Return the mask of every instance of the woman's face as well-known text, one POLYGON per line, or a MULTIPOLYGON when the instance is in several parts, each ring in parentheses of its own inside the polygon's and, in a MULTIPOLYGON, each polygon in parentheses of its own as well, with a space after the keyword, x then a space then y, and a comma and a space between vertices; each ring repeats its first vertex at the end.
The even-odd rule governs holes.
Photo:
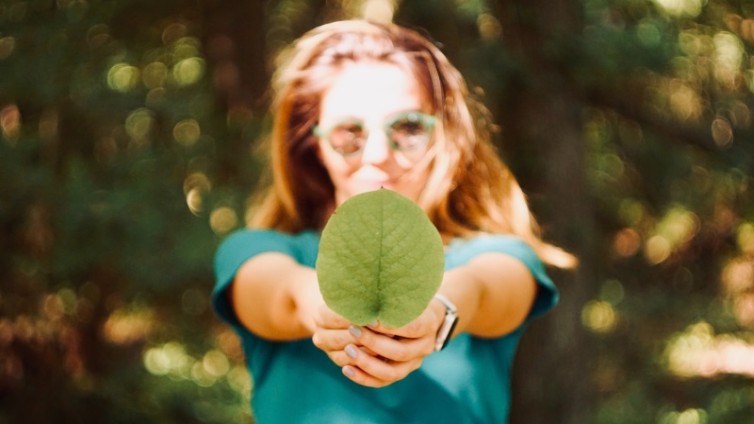
POLYGON ((430 157, 428 151, 431 147, 431 134, 434 118, 428 115, 419 86, 411 74, 395 65, 381 62, 351 63, 341 70, 331 86, 324 92, 321 100, 319 122, 316 132, 319 137, 319 155, 334 184, 336 201, 339 205, 352 196, 383 187, 398 192, 416 202, 428 178, 430 157))

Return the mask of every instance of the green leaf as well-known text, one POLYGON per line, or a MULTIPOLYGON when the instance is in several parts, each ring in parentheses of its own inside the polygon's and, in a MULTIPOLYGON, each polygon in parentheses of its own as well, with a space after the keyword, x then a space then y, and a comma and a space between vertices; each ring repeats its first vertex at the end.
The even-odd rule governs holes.
POLYGON ((316 267, 321 292, 328 307, 355 324, 362 325, 377 321, 388 327, 399 327, 408 323, 420 315, 439 288, 444 272, 444 253, 442 240, 437 230, 420 207, 410 200, 395 192, 384 189, 356 195, 343 203, 334 213, 323 230, 316 267))

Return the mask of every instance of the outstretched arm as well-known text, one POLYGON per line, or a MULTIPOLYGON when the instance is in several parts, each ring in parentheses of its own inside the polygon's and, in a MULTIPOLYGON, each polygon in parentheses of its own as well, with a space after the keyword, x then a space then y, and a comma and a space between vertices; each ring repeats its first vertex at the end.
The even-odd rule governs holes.
POLYGON ((289 340, 305 338, 311 336, 315 330, 314 316, 325 303, 319 291, 315 269, 299 265, 293 258, 281 253, 265 253, 254 257, 243 264, 237 272, 229 293, 233 307, 241 323, 252 332, 262 337, 273 340, 289 340))
POLYGON ((452 300, 458 307, 460 320, 456 332, 466 331, 476 336, 493 338, 504 335, 514 330, 523 323, 531 308, 536 295, 537 286, 533 277, 528 268, 519 260, 513 257, 499 253, 485 253, 477 257, 466 265, 447 272, 440 291, 452 300))

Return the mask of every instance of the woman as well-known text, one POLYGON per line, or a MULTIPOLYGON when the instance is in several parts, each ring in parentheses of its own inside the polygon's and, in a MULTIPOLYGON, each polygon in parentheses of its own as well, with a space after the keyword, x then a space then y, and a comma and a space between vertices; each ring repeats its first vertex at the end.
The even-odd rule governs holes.
POLYGON ((271 137, 273 182, 253 211, 252 230, 237 231, 222 244, 216 256, 217 285, 212 298, 219 316, 232 325, 241 338, 254 384, 252 409, 259 423, 500 423, 508 420, 510 369, 516 347, 526 322, 555 306, 558 294, 542 263, 570 267, 573 257, 539 239, 521 189, 491 147, 484 110, 469 100, 463 78, 434 45, 415 32, 395 25, 343 20, 311 30, 293 46, 275 80, 274 125, 271 137), (327 308, 321 297, 314 268, 320 233, 332 211, 351 196, 383 187, 400 193, 423 207, 445 241, 446 269, 439 293, 419 317, 402 328, 387 328, 379 323, 356 327, 327 308), (457 316, 453 338, 444 350, 450 326, 457 316))

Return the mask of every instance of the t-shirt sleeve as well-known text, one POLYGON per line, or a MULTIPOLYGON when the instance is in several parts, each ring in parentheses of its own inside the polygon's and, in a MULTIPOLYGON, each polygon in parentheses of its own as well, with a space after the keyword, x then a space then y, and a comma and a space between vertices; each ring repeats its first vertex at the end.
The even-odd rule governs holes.
POLYGON ((545 266, 536 253, 527 243, 517 237, 504 235, 492 235, 481 237, 468 241, 464 249, 461 262, 467 262, 479 254, 494 252, 509 255, 519 260, 529 269, 539 288, 533 305, 526 319, 527 322, 547 312, 557 304, 559 297, 557 288, 546 272, 545 266))
POLYGON ((248 260, 260 254, 270 252, 279 252, 295 258, 295 249, 288 235, 268 230, 239 230, 228 237, 221 243, 215 255, 214 262, 214 270, 216 282, 211 296, 214 309, 220 318, 237 328, 241 326, 227 295, 227 291, 233 281, 238 270, 248 260))

